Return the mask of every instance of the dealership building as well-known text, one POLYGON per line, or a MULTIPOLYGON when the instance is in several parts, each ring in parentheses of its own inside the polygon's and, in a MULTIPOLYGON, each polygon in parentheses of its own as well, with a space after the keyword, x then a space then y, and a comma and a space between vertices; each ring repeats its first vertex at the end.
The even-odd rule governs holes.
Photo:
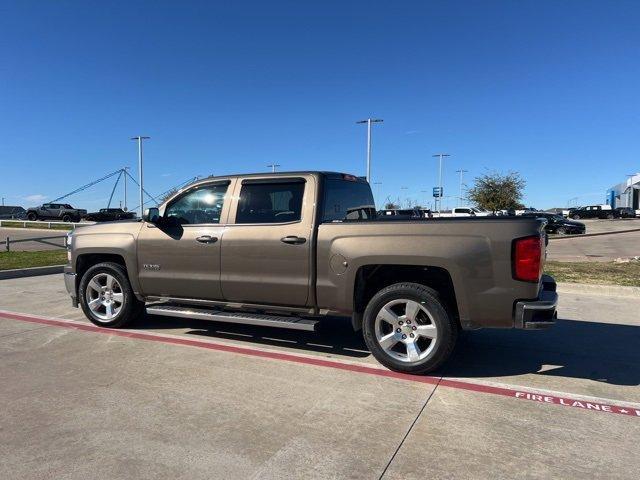
POLYGON ((640 209, 640 172, 632 176, 629 176, 627 180, 610 188, 607 192, 607 199, 606 203, 614 208, 619 207, 631 207, 637 210, 640 209))

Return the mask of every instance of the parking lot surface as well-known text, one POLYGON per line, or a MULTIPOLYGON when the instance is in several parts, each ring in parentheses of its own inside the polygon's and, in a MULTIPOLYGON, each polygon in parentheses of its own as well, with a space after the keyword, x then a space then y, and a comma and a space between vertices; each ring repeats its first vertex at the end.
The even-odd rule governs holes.
POLYGON ((130 329, 115 331, 93 328, 70 303, 59 275, 0 281, 0 373, 2 377, 0 425, 0 478, 514 478, 636 478, 640 465, 637 442, 640 437, 640 317, 640 299, 561 294, 558 325, 547 331, 486 330, 465 333, 453 359, 441 372, 428 378, 390 374, 373 360, 361 339, 344 320, 326 319, 319 333, 290 332, 267 328, 155 317, 140 318, 130 329))
POLYGON ((610 261, 620 258, 631 258, 636 256, 640 256, 640 230, 635 232, 617 233, 609 235, 595 236, 583 236, 569 237, 558 239, 550 239, 547 250, 549 260, 566 261, 610 261))
POLYGON ((0 227, 0 248, 3 248, 7 237, 13 240, 18 240, 42 237, 61 237, 59 238, 37 241, 22 242, 10 245, 11 251, 27 251, 50 250, 58 250, 64 246, 64 238, 67 232, 53 229, 42 229, 12 228, 0 227))

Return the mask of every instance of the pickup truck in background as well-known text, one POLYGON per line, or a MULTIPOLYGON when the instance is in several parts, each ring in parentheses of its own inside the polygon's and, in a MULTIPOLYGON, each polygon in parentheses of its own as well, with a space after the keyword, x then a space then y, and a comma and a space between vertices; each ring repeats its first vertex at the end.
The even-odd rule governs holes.
POLYGON ((87 220, 99 222, 122 220, 135 218, 135 212, 126 211, 120 208, 104 208, 96 212, 92 212, 87 214, 85 218, 87 220))
POLYGON ((27 209, 26 215, 28 220, 32 221, 39 220, 59 220, 65 222, 79 222, 87 213, 87 211, 83 209, 77 209, 68 204, 47 203, 37 207, 27 209))
POLYGON ((592 206, 587 206, 570 209, 569 216, 575 220, 592 218, 605 219, 609 219, 620 218, 620 213, 608 205, 590 205, 592 206))
POLYGON ((555 324, 557 297, 554 279, 542 274, 545 251, 544 221, 533 218, 450 218, 434 219, 378 218, 369 184, 356 176, 327 172, 292 172, 211 177, 181 189, 158 208, 150 208, 141 221, 91 225, 71 232, 67 238, 68 264, 65 268, 65 284, 75 306, 80 306, 89 320, 102 327, 124 327, 142 314, 202 319, 314 331, 323 317, 322 328, 328 328, 341 317, 349 318, 355 330, 362 330, 366 344, 378 361, 392 370, 411 373, 426 373, 442 365, 454 349, 460 329, 493 328, 544 328, 555 324))

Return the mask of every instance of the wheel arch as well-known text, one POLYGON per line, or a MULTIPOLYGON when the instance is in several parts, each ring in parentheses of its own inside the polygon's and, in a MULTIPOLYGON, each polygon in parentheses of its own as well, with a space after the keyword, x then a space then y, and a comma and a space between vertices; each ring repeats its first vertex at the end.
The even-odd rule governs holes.
POLYGON ((448 311, 455 319, 458 324, 460 323, 459 307, 458 305, 459 299, 456 293, 450 272, 442 267, 425 265, 379 264, 361 266, 356 273, 353 294, 353 304, 352 325, 355 331, 362 329, 363 315, 367 305, 373 296, 382 289, 393 284, 406 282, 417 283, 429 287, 436 291, 448 311))

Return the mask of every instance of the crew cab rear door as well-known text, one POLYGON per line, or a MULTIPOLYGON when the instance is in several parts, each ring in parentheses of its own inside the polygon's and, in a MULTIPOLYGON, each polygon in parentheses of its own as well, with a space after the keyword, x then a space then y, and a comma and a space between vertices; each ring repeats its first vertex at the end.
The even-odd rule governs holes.
POLYGON ((313 175, 271 176, 246 178, 237 182, 233 198, 239 200, 234 203, 222 243, 221 270, 222 289, 225 300, 233 302, 295 306, 305 306, 309 299, 312 234, 316 181, 313 175))

